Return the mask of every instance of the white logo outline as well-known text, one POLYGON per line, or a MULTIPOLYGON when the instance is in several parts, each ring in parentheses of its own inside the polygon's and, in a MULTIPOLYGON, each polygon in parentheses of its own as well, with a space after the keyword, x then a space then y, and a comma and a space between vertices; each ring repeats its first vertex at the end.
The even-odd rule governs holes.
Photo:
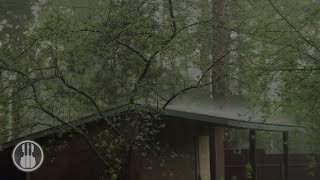
MULTIPOLYGON (((20 171, 25 172, 31 172, 35 171, 39 168, 40 168, 44 160, 44 154, 43 150, 39 144, 37 142, 29 140, 26 140, 19 142, 14 148, 12 152, 12 159, 13 163, 20 171), (38 164, 31 168, 23 168, 19 159, 20 165, 16 162, 15 158, 15 154, 18 148, 22 143, 22 148, 24 149, 24 145, 29 144, 31 145, 30 149, 33 149, 34 151, 34 146, 37 146, 40 151, 41 156, 40 158, 40 162, 38 164)), ((30 152, 26 153, 31 156, 31 152, 30 152)), ((22 151, 25 154, 26 154, 24 151, 23 149, 22 151)), ((27 148, 27 152, 29 149, 30 148, 27 148)))

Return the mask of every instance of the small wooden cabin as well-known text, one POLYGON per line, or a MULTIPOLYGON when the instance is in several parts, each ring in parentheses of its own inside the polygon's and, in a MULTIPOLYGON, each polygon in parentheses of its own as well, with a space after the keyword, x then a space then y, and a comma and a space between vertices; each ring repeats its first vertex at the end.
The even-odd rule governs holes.
MULTIPOLYGON (((161 157, 149 161, 136 157, 131 161, 130 168, 130 179, 135 180, 215 180, 245 180, 249 179, 266 180, 315 180, 320 178, 320 169, 317 164, 315 176, 309 176, 307 171, 308 165, 307 154, 289 154, 288 141, 288 135, 292 132, 303 131, 303 128, 291 122, 274 119, 268 120, 260 118, 239 115, 239 112, 245 112, 241 108, 227 105, 222 108, 217 107, 213 108, 209 111, 201 107, 196 108, 175 106, 170 106, 165 110, 161 112, 161 117, 166 119, 167 126, 160 133, 160 140, 163 147, 168 146, 174 149, 175 152, 183 154, 183 158, 170 159, 166 160, 166 165, 163 165, 161 157), (273 141, 281 145, 281 152, 270 154, 265 153, 265 149, 257 148, 258 134, 260 131, 277 133, 279 137, 273 141), (228 139, 230 134, 230 130, 236 130, 238 129, 242 131, 242 136, 246 142, 238 142, 239 148, 228 148, 228 139)), ((8 179, 47 180, 79 179, 88 180, 106 180, 101 169, 101 163, 95 155, 83 141, 78 136, 68 137, 62 137, 61 141, 68 141, 68 148, 56 154, 55 160, 52 162, 47 158, 41 168, 34 172, 26 174, 19 171, 15 168, 11 160, 11 152, 14 145, 24 139, 32 139, 44 146, 48 145, 49 138, 58 132, 55 128, 49 128, 3 144, 0 153, 0 180, 8 179)), ((85 124, 94 127, 98 127, 102 125, 92 116, 72 123, 75 125, 81 125, 85 124)), ((111 116, 117 113, 129 110, 124 106, 116 111, 110 110, 105 112, 105 116, 111 116)), ((135 105, 139 108, 145 108, 145 105, 135 105)))

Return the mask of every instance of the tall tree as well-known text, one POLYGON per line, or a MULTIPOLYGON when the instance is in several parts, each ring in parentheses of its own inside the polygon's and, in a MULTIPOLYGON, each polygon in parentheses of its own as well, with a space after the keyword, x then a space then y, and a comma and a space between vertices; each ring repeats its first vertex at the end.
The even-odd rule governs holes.
POLYGON ((289 117, 296 120, 308 129, 308 134, 314 141, 319 135, 316 129, 320 128, 317 114, 318 102, 317 98, 318 80, 319 40, 318 30, 319 24, 316 19, 319 17, 319 2, 315 1, 277 1, 269 0, 267 1, 246 1, 242 2, 234 1, 231 2, 232 14, 231 23, 231 27, 234 32, 232 38, 232 44, 241 44, 236 52, 236 59, 240 64, 237 79, 239 91, 249 99, 251 103, 258 107, 265 113, 266 117, 279 113, 284 113, 289 117))
MULTIPOLYGON (((203 81, 214 66, 209 62, 199 75, 199 79, 190 78, 186 72, 189 67, 198 67, 198 45, 199 29, 204 28, 211 33, 212 21, 206 18, 198 19, 198 5, 201 1, 187 1, 180 3, 171 0, 157 1, 106 1, 86 0, 76 1, 37 1, 31 4, 34 16, 23 36, 24 40, 16 45, 16 51, 11 51, 11 42, 6 42, 1 50, 1 70, 16 77, 7 85, 13 88, 11 96, 24 112, 24 120, 14 123, 19 127, 12 136, 18 137, 50 126, 63 125, 67 130, 79 134, 103 163, 108 174, 115 179, 120 178, 125 179, 129 177, 131 155, 137 147, 147 154, 157 149, 156 137, 163 124, 156 116, 151 116, 147 113, 138 111, 136 118, 126 115, 120 120, 116 118, 107 118, 102 111, 108 108, 116 108, 120 105, 126 104, 143 103, 147 105, 155 104, 164 109, 178 97, 188 91, 197 89, 213 84, 210 80, 203 81), (107 127, 100 132, 98 136, 92 136, 81 128, 71 125, 69 122, 78 120, 89 115, 97 115, 98 119, 107 122, 107 127), (182 62, 190 57, 190 62, 182 62), (181 64, 185 65, 182 69, 181 64)), ((2 93, 0 101, 4 107, 10 100, 2 93)), ((214 57, 218 60, 224 57, 214 57)))

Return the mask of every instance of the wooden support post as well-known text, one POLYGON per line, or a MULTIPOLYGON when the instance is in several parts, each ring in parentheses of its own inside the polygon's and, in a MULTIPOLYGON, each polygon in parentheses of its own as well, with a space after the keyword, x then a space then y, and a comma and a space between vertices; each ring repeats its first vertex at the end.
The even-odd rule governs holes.
POLYGON ((210 159, 211 179, 212 180, 218 180, 225 179, 225 168, 224 149, 224 128, 222 127, 215 127, 213 131, 210 134, 210 155, 211 153, 210 159))
POLYGON ((283 180, 289 180, 289 172, 288 157, 289 154, 288 149, 288 132, 283 132, 283 166, 284 164, 283 169, 283 180))
POLYGON ((194 138, 195 152, 195 180, 199 180, 201 179, 200 174, 200 166, 199 162, 200 164, 199 155, 199 136, 195 136, 194 138))
POLYGON ((210 156, 211 158, 210 151, 210 142, 209 144, 210 139, 209 136, 199 136, 199 148, 198 146, 199 154, 199 174, 200 178, 198 179, 205 180, 210 180, 211 178, 210 161, 210 156))
POLYGON ((250 163, 252 167, 252 180, 256 180, 257 179, 256 166, 256 131, 252 129, 251 129, 249 134, 250 142, 250 163))
POLYGON ((225 179, 225 167, 224 150, 224 128, 222 127, 216 127, 215 130, 215 155, 216 163, 215 161, 216 173, 216 180, 220 180, 225 179))
POLYGON ((215 142, 216 142, 215 137, 215 128, 213 129, 211 129, 209 133, 210 139, 210 155, 211 153, 210 160, 210 169, 211 179, 209 180, 215 180, 216 176, 216 158, 215 154, 216 152, 215 145, 216 147, 215 142))

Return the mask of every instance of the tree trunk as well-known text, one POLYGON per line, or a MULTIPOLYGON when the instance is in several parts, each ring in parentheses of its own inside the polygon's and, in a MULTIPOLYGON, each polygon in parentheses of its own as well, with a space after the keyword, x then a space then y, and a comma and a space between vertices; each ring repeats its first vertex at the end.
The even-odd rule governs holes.
POLYGON ((141 169, 140 170, 140 165, 137 151, 132 148, 130 148, 128 152, 128 155, 125 163, 122 170, 122 180, 138 180, 140 179, 140 175, 139 173, 141 169))
POLYGON ((227 0, 212 0, 212 21, 213 19, 212 28, 212 47, 211 51, 213 59, 213 64, 216 64, 212 71, 212 81, 214 82, 212 85, 213 96, 225 96, 227 93, 227 79, 226 77, 228 72, 226 64, 228 59, 226 58, 222 59, 221 61, 217 62, 218 59, 222 57, 227 53, 228 45, 227 40, 228 42, 228 34, 226 29, 227 19, 227 0))

